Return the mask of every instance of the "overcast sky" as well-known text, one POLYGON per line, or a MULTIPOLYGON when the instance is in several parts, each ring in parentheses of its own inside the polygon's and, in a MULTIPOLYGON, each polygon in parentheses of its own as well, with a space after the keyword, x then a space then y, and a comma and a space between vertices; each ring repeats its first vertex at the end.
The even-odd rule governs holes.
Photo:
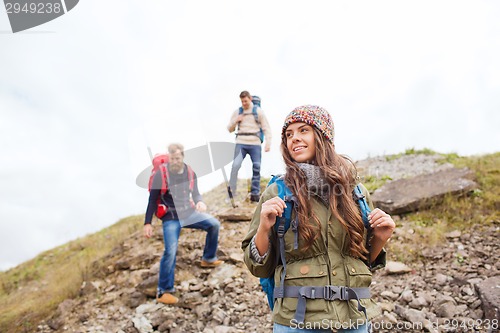
MULTIPOLYGON (((135 186, 135 176, 148 165, 148 145, 155 152, 163 151, 169 142, 182 142, 188 150, 213 141, 233 142, 234 136, 225 130, 231 114, 239 105, 239 92, 245 89, 260 96, 274 135, 272 152, 264 154, 262 174, 282 173, 282 163, 278 148, 281 124, 288 111, 301 104, 319 104, 331 112, 335 125, 336 150, 357 159, 388 153, 397 153, 411 147, 470 155, 500 151, 500 98, 500 3, 493 1, 251 1, 166 1, 82 0, 72 11, 53 21, 22 33, 12 34, 6 12, 0 9, 0 270, 12 267, 42 251, 113 224, 120 218, 145 212, 147 191, 135 186)), ((217 172, 199 179, 201 190, 206 191, 223 181, 221 173, 217 172)), ((240 176, 251 176, 250 164, 246 162, 240 176)))

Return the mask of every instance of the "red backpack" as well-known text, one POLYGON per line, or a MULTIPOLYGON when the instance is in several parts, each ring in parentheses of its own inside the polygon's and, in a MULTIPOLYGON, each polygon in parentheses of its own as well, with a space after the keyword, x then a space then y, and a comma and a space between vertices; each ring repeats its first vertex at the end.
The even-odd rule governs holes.
MULTIPOLYGON (((148 190, 151 191, 154 177, 157 172, 161 172, 162 176, 162 180, 161 193, 157 201, 157 208, 155 213, 158 218, 162 218, 167 212, 168 208, 166 205, 161 202, 162 197, 168 190, 169 174, 167 165, 169 161, 169 154, 156 154, 152 161, 153 167, 150 177, 148 185, 148 190)), ((188 173, 189 187, 190 192, 192 192, 194 188, 194 172, 190 166, 186 164, 188 173)), ((194 202, 191 201, 192 206, 194 206, 194 202)))

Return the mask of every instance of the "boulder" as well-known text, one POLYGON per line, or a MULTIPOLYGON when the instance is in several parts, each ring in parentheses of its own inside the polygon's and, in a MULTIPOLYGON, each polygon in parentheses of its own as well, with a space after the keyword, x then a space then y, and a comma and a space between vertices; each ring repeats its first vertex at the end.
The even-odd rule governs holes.
POLYGON ((156 297, 157 288, 158 282, 158 276, 151 276, 139 284, 136 289, 140 292, 147 296, 152 297, 156 297))
POLYGON ((460 169, 450 168, 438 172, 417 176, 410 178, 393 181, 387 183, 373 193, 371 197, 375 206, 385 211, 390 214, 400 214, 410 212, 431 206, 440 202, 447 194, 456 195, 461 195, 477 189, 478 185, 473 180, 473 172, 466 168, 460 169))
POLYGON ((230 208, 222 211, 217 214, 217 217, 222 220, 232 222, 236 222, 249 221, 252 219, 255 209, 255 207, 240 207, 236 208, 230 208))
POLYGON ((387 261, 386 266, 384 270, 386 274, 404 274, 410 272, 412 272, 412 268, 409 267, 403 263, 399 262, 389 261, 387 261))
POLYGON ((497 320, 497 323, 500 319, 500 276, 496 276, 487 279, 476 285, 476 289, 482 302, 482 307, 484 314, 485 319, 489 319, 490 321, 497 320))

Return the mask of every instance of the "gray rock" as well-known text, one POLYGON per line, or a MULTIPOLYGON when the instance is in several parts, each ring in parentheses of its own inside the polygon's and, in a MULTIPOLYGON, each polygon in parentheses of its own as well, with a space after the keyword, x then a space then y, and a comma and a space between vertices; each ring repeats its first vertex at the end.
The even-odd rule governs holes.
POLYGON ((413 154, 409 155, 403 155, 398 158, 394 158, 388 159, 387 156, 380 156, 366 159, 355 162, 361 176, 372 176, 377 178, 381 178, 385 176, 389 176, 393 180, 401 179, 448 169, 454 167, 449 163, 441 164, 437 162, 442 157, 438 155, 413 154))
POLYGON ((147 318, 143 316, 140 316, 132 318, 132 322, 133 322, 135 328, 141 333, 148 333, 153 332, 153 328, 151 324, 147 318))
POLYGON ((462 294, 471 296, 475 294, 474 290, 468 286, 466 286, 462 288, 462 294))
POLYGON ((400 214, 410 212, 427 207, 441 202, 445 195, 449 194, 454 195, 460 195, 474 190, 479 187, 473 180, 474 174, 468 168, 460 169, 451 168, 446 170, 440 171, 434 173, 422 175, 411 178, 398 180, 387 183, 375 191, 371 197, 375 206, 380 208, 390 214, 400 214))
POLYGON ((438 273, 435 277, 436 281, 437 284, 442 286, 447 284, 449 281, 449 277, 443 274, 438 273))
POLYGON ((221 324, 223 323, 225 318, 226 318, 226 314, 223 310, 219 309, 212 311, 213 319, 216 321, 221 324))
POLYGON ((389 261, 387 261, 385 269, 385 273, 388 274, 402 274, 407 273, 412 271, 412 269, 403 263, 399 262, 389 261))
POLYGON ((184 294, 181 298, 178 304, 181 307, 188 309, 194 309, 195 307, 203 302, 203 298, 200 292, 191 292, 184 294))
POLYGON ((204 320, 210 315, 211 311, 211 307, 209 303, 203 303, 203 304, 196 306, 194 310, 198 318, 198 320, 204 320))
POLYGON ((132 293, 126 298, 126 304, 131 308, 135 308, 142 304, 146 302, 147 298, 145 294, 144 294, 140 292, 136 291, 132 293))
POLYGON ((125 258, 118 260, 115 264, 115 269, 120 270, 126 270, 130 268, 131 267, 131 263, 129 258, 125 258))
POLYGON ((404 312, 404 318, 414 325, 416 324, 420 324, 429 331, 432 332, 437 332, 433 327, 432 323, 428 320, 423 312, 413 309, 409 309, 404 312))
POLYGON ((252 219, 255 209, 254 208, 244 207, 239 207, 237 208, 230 208, 220 212, 217 214, 218 218, 224 221, 232 222, 236 222, 249 221, 252 219))
POLYGON ((80 296, 83 296, 88 295, 94 293, 98 291, 98 289, 94 283, 89 281, 83 281, 81 286, 80 289, 80 296))
POLYGON ((385 298, 391 300, 395 301, 395 300, 400 296, 388 290, 384 290, 380 295, 385 298))
POLYGON ((445 234, 445 237, 450 238, 460 238, 461 236, 461 232, 459 230, 455 230, 445 234))
POLYGON ((136 314, 140 314, 151 313, 156 311, 163 307, 163 305, 159 303, 144 303, 146 304, 142 304, 135 309, 136 314))
POLYGON ((137 290, 147 296, 152 297, 156 297, 158 281, 158 276, 151 276, 139 284, 136 288, 137 290))
POLYGON ((383 312, 385 311, 390 313, 394 311, 395 306, 393 302, 381 302, 377 304, 379 305, 379 306, 383 312))
POLYGON ((482 302, 482 309, 484 313, 485 318, 491 320, 500 320, 500 276, 496 276, 487 279, 476 285, 476 289, 482 302))
POLYGON ((436 307, 436 314, 440 317, 447 318, 451 318, 458 313, 457 306, 451 302, 446 302, 441 304, 436 307))
POLYGON ((241 251, 237 252, 233 252, 229 254, 229 259, 235 264, 242 262, 243 262, 243 252, 241 251))
POLYGON ((219 325, 214 328, 214 333, 229 333, 233 332, 233 328, 228 326, 219 325))
POLYGON ((414 299, 414 296, 412 291, 410 290, 406 290, 401 294, 401 298, 404 302, 409 303, 414 299))
POLYGON ((434 304, 436 306, 443 305, 441 304, 447 303, 451 303, 456 306, 456 302, 454 298, 448 295, 446 295, 439 293, 436 297, 434 304))
POLYGON ((417 298, 413 298, 413 299, 409 304, 410 307, 416 309, 420 309, 429 305, 427 301, 424 297, 415 297, 417 298))

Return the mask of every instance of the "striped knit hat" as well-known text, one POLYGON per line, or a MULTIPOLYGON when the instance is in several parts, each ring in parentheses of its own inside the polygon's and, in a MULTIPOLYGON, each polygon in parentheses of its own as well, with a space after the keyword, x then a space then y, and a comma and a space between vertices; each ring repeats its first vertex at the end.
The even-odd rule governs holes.
POLYGON ((302 122, 315 127, 320 130, 320 131, 326 139, 333 143, 334 133, 334 127, 332 119, 329 113, 324 109, 318 106, 310 105, 304 105, 296 108, 288 114, 285 120, 282 131, 282 136, 284 139, 285 131, 290 124, 298 122, 302 122))

